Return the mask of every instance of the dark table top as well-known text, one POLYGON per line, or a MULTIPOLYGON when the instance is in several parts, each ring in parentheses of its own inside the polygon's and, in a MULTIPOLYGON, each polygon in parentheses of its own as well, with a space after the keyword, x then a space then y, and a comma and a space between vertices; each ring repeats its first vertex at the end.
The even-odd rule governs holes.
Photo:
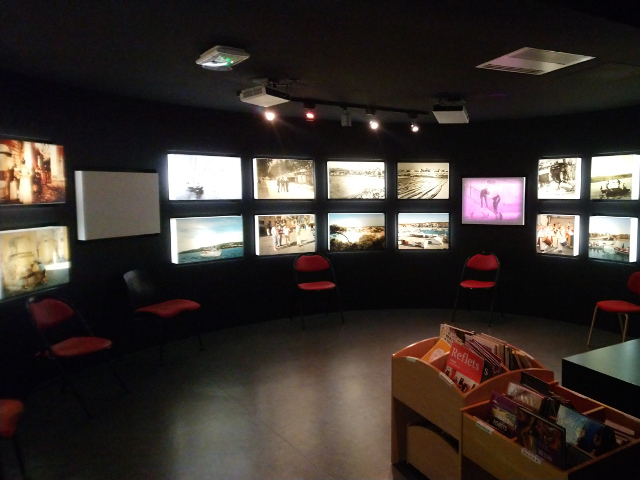
POLYGON ((601 348, 584 353, 564 358, 563 361, 571 362, 592 370, 635 385, 640 387, 640 339, 626 341, 626 342, 601 348))

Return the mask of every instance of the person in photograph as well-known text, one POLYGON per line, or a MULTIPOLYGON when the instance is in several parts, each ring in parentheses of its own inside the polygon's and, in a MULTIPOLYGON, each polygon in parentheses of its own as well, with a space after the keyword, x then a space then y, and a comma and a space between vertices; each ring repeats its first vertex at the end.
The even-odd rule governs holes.
POLYGON ((286 223, 283 228, 283 239, 286 243, 286 247, 290 245, 290 228, 286 223))
POLYGON ((267 236, 271 235, 272 229, 272 225, 271 221, 269 221, 267 226, 266 229, 267 236))
POLYGON ((488 203, 487 199, 490 194, 490 191, 488 187, 488 183, 485 186, 480 192, 481 208, 483 208, 483 206, 488 208, 488 203))
POLYGON ((20 184, 19 195, 21 203, 26 205, 32 203, 32 192, 31 185, 32 173, 32 169, 26 165, 26 162, 23 158, 20 170, 20 184))
POLYGON ((288 176, 285 176, 284 180, 285 192, 289 193, 289 180, 288 176))
POLYGON ((284 240, 284 236, 283 227, 281 223, 277 224, 277 233, 279 246, 282 247, 283 245, 284 240))
POLYGON ((273 244, 274 250, 278 250, 279 246, 279 237, 277 233, 277 227, 275 226, 274 225, 271 229, 271 233, 273 241, 273 244))
POLYGON ((304 240, 306 236, 306 224, 301 224, 303 225, 299 225, 299 232, 297 238, 297 242, 299 247, 302 247, 304 240))
POLYGON ((300 224, 298 223, 296 223, 295 228, 296 238, 296 242, 300 247, 300 224))
POLYGON ((501 198, 499 193, 496 193, 492 198, 493 209, 496 219, 499 217, 498 208, 501 198))

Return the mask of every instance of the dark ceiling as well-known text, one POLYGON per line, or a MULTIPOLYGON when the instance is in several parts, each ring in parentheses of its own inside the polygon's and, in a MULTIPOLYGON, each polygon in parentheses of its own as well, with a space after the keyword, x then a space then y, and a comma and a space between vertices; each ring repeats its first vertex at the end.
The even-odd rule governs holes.
MULTIPOLYGON (((427 112, 438 102, 450 103, 454 99, 463 99, 472 121, 536 117, 640 105, 640 2, 505 0, 357 0, 179 1, 69 0, 65 1, 3 0, 0 4, 0 68, 84 88, 176 104, 231 111, 252 112, 259 108, 239 101, 238 93, 267 79, 297 98, 427 112), (591 56, 595 59, 542 75, 531 75, 480 69, 475 66, 525 47, 591 56), (200 54, 218 44, 245 49, 252 56, 229 72, 213 72, 195 64, 200 54)), ((276 107, 281 115, 302 115, 302 104, 293 102, 276 107)), ((339 119, 339 107, 317 107, 319 118, 339 119)), ((391 121, 405 121, 406 114, 381 113, 391 121)), ((424 115, 419 120, 434 123, 433 115, 424 115)), ((365 112, 353 110, 355 120, 365 112)))

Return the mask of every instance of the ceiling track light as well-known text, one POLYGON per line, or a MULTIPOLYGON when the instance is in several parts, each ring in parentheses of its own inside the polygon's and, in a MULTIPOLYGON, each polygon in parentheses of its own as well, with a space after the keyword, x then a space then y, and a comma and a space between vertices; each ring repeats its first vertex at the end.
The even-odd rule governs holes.
POLYGON ((417 121, 417 115, 415 114, 409 114, 409 117, 411 120, 410 130, 414 133, 416 133, 418 132, 420 128, 417 121))
POLYGON ((367 116, 370 118, 369 123, 370 128, 373 130, 378 130, 379 126, 380 125, 378 121, 375 117, 375 110, 371 108, 367 108, 366 111, 367 116))

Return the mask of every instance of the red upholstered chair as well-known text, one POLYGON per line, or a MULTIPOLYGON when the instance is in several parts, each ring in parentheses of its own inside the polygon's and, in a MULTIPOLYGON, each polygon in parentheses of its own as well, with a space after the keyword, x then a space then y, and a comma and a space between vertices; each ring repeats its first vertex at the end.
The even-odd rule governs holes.
MULTIPOLYGON (((636 313, 640 313, 640 306, 624 300, 606 300, 597 302, 594 312, 587 342, 587 346, 590 346, 593 330, 597 314, 599 309, 607 312, 616 313, 619 321, 622 332, 622 342, 626 341, 626 336, 629 318, 629 314, 636 313)), ((636 295, 640 295, 640 272, 634 272, 629 278, 627 284, 628 289, 636 295)))
MULTIPOLYGON (((186 313, 200 309, 200 304, 194 301, 179 298, 165 299, 156 284, 150 272, 137 269, 128 272, 123 275, 127 290, 134 318, 144 320, 155 320, 159 326, 159 352, 160 364, 164 364, 164 347, 166 339, 167 322, 178 321, 186 313)), ((200 324, 199 319, 196 315, 196 333, 200 349, 203 350, 203 345, 200 333, 200 324)))
POLYGON ((40 297, 34 296, 27 300, 26 307, 29 316, 42 341, 42 349, 36 353, 39 358, 49 360, 54 363, 89 418, 91 418, 91 414, 78 390, 74 387, 68 368, 68 363, 73 360, 79 361, 91 355, 98 355, 107 365, 124 390, 128 393, 128 388, 116 371, 110 359, 106 353, 112 346, 112 340, 95 336, 88 324, 79 311, 62 299, 45 296, 40 297))
MULTIPOLYGON (((0 438, 10 440, 13 444, 14 449, 19 468, 23 479, 26 479, 26 472, 24 460, 17 438, 16 433, 19 419, 24 409, 24 405, 20 400, 14 399, 0 399, 0 438)), ((0 464, 0 479, 4 478, 0 464)))
MULTIPOLYGON (((318 253, 307 253, 297 256, 294 262, 294 268, 297 296, 301 317, 303 329, 306 329, 304 317, 303 306, 304 297, 311 295, 326 295, 330 293, 335 293, 335 294, 343 325, 345 322, 340 297, 334 271, 331 263, 327 257, 318 253)), ((328 315, 329 309, 329 299, 325 298, 328 315)))
POLYGON ((491 291, 491 300, 489 316, 489 327, 491 324, 491 319, 496 297, 498 294, 498 282, 500 267, 500 263, 497 257, 493 253, 487 252, 484 252, 470 256, 467 260, 464 265, 457 293, 451 320, 452 323, 456 313, 460 292, 464 290, 467 296, 467 302, 469 305, 469 292, 473 290, 478 290, 487 292, 491 291))

